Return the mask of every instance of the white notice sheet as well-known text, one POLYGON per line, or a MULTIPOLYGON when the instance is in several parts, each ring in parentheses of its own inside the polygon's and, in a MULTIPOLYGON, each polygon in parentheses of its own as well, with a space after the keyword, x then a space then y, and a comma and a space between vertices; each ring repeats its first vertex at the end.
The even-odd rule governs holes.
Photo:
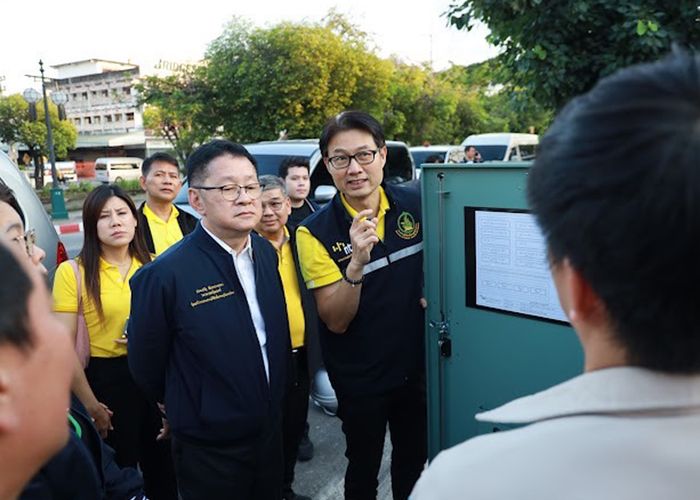
POLYGON ((479 210, 475 210, 476 277, 476 305, 496 309, 560 321, 568 321, 560 306, 546 258, 546 248, 543 237, 532 214, 479 210))

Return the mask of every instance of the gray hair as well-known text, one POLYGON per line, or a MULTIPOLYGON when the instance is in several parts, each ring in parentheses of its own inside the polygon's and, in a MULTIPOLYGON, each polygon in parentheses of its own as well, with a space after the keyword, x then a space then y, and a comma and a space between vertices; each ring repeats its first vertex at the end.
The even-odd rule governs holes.
POLYGON ((285 182, 282 178, 274 175, 264 175, 259 177, 259 182, 261 186, 263 192, 275 189, 280 189, 284 196, 288 196, 287 192, 285 182))

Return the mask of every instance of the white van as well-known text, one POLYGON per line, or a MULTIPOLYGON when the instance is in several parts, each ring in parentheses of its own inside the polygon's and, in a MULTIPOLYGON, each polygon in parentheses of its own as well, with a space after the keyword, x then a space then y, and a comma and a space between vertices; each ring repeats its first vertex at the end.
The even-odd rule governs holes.
POLYGON ((538 135, 534 134, 516 133, 487 133, 485 134, 477 134, 468 136, 462 143, 462 146, 474 146, 479 153, 482 161, 521 161, 532 160, 535 158, 539 142, 538 135))
POLYGON ((124 180, 131 180, 138 179, 141 175, 141 167, 143 160, 135 157, 108 157, 104 158, 98 158, 95 162, 95 166, 96 180, 103 183, 112 183, 124 180))

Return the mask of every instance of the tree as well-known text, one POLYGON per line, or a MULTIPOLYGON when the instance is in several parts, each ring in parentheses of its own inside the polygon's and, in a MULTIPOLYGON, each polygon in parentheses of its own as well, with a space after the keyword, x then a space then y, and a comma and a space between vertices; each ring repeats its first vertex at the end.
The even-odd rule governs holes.
POLYGON ((480 20, 492 30, 488 41, 504 50, 499 59, 504 69, 501 82, 530 96, 546 108, 558 109, 574 96, 589 90, 599 78, 631 64, 655 59, 667 52, 676 44, 684 47, 697 48, 700 44, 700 24, 697 20, 697 2, 689 0, 504 0, 469 0, 451 5, 448 11, 449 22, 458 28, 469 30, 480 20))
MULTIPOLYGON (((20 94, 14 94, 6 97, 0 97, 0 139, 9 144, 20 143, 26 145, 34 159, 35 173, 38 188, 43 187, 43 156, 49 156, 43 99, 36 103, 37 113, 37 121, 29 121, 29 105, 20 94)), ((58 119, 58 109, 53 103, 49 101, 49 115, 51 123, 55 154, 57 159, 66 158, 69 149, 75 148, 77 137, 77 131, 72 122, 58 119)))
POLYGON ((154 76, 145 77, 137 87, 140 103, 144 105, 144 126, 154 131, 169 141, 182 164, 196 146, 208 140, 216 131, 216 124, 212 119, 209 110, 210 93, 203 77, 204 68, 197 67, 183 70, 177 74, 161 78, 154 76))
POLYGON ((221 121, 225 135, 235 140, 243 142, 276 139, 283 130, 290 137, 317 137, 327 118, 345 109, 356 107, 377 113, 389 103, 389 82, 393 69, 389 61, 382 60, 368 49, 363 33, 355 29, 340 16, 331 13, 324 23, 282 23, 270 28, 253 28, 236 18, 229 24, 222 35, 212 42, 207 53, 207 80, 212 93, 211 106, 221 121))

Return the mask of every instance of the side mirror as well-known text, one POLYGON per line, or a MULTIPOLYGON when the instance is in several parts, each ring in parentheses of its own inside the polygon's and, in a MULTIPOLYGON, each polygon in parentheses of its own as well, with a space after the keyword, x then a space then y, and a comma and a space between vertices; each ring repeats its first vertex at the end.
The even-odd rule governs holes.
POLYGON ((314 198, 316 202, 324 203, 330 201, 336 194, 337 190, 334 186, 324 185, 320 185, 315 189, 314 194, 314 198))

